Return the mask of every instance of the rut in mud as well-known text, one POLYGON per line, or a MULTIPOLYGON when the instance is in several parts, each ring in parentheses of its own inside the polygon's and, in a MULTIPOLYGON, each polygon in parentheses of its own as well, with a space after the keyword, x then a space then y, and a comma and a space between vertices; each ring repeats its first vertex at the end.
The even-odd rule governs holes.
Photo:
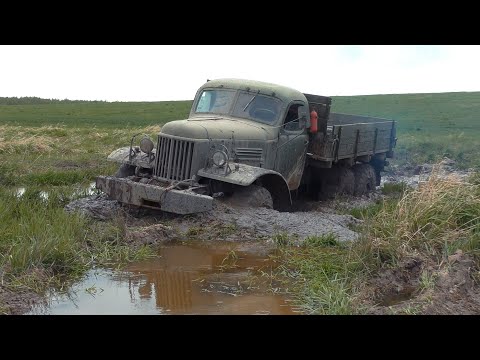
POLYGON ((360 294, 369 314, 418 314, 441 315, 465 315, 480 314, 480 290, 475 280, 478 276, 478 270, 471 256, 459 250, 453 255, 449 256, 448 261, 440 265, 432 263, 429 259, 420 257, 404 260, 394 268, 381 270, 376 276, 369 280, 360 294))
MULTIPOLYGON (((225 240, 250 240, 262 238, 269 239, 278 234, 288 234, 292 239, 300 241, 310 236, 319 236, 332 233, 341 241, 349 241, 357 238, 358 234, 349 228, 353 225, 358 224, 359 220, 350 215, 335 214, 328 208, 312 203, 303 207, 312 209, 308 211, 283 212, 261 207, 255 208, 229 204, 228 200, 220 199, 215 199, 213 209, 208 212, 183 216, 152 211, 130 210, 123 207, 115 201, 109 199, 103 195, 95 195, 72 202, 66 207, 67 211, 77 210, 92 217, 103 220, 123 214, 128 217, 131 225, 139 224, 143 221, 152 224, 142 229, 144 233, 151 231, 153 236, 157 238, 161 232, 166 240, 179 235, 197 231, 200 236, 204 233, 214 234, 218 231, 224 235, 225 240), (231 229, 227 235, 225 229, 231 229), (161 225, 163 221, 169 225, 161 225), (151 222, 159 221, 155 224, 151 222)), ((145 236, 144 241, 148 242, 145 236)))
MULTIPOLYGON (((185 216, 149 210, 126 208, 114 200, 109 200, 105 194, 91 196, 74 201, 64 207, 68 211, 79 211, 100 220, 106 220, 120 215, 126 217, 128 235, 132 239, 138 238, 142 243, 155 243, 192 233, 198 238, 214 240, 216 236, 233 241, 263 239, 270 240, 277 234, 287 234, 294 240, 300 242, 307 237, 333 234, 341 241, 349 241, 357 239, 359 234, 352 229, 362 221, 350 215, 338 214, 337 208, 347 209, 364 207, 381 200, 384 196, 378 191, 359 197, 343 197, 336 200, 322 201, 296 200, 291 212, 281 212, 267 208, 246 206, 235 200, 216 197, 212 211, 185 216)), ((427 180, 433 169, 432 165, 426 164, 421 166, 393 167, 383 176, 382 183, 403 183, 414 187, 423 181, 427 180)), ((447 176, 453 173, 464 179, 472 174, 472 171, 459 171, 455 169, 455 163, 449 159, 445 159, 440 163, 439 172, 441 176, 447 176)))

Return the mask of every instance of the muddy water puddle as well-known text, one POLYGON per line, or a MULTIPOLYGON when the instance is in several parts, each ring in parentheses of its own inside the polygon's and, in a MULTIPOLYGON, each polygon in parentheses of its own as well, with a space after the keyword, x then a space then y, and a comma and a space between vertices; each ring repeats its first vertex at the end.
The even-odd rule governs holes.
POLYGON ((403 290, 396 293, 387 294, 382 300, 380 303, 381 306, 393 306, 409 300, 413 298, 413 294, 416 289, 415 287, 410 286, 403 289, 403 290))
MULTIPOLYGON (((72 194, 71 195, 72 199, 73 197, 82 196, 88 196, 96 194, 97 191, 95 182, 91 182, 88 186, 78 188, 78 189, 74 190, 72 194)), ((18 197, 22 197, 25 193, 27 189, 24 187, 20 187, 15 189, 15 195, 18 197)), ((40 198, 44 200, 48 200, 49 196, 49 195, 48 191, 40 191, 39 194, 40 198)))
POLYGON ((176 244, 160 249, 157 257, 131 264, 121 271, 111 270, 91 270, 84 280, 74 285, 67 294, 52 294, 49 298, 49 305, 34 308, 29 314, 240 314, 278 314, 283 315, 300 313, 268 276, 275 265, 274 259, 268 254, 258 255, 251 251, 242 251, 229 244, 215 244, 208 247, 198 244, 176 244))

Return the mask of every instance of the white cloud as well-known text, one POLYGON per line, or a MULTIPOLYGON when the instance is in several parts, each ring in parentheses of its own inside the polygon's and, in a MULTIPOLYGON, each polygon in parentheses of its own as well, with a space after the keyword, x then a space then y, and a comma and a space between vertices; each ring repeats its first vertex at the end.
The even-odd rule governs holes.
POLYGON ((0 50, 0 96, 35 96, 45 98, 123 101, 151 101, 192 99, 197 88, 208 79, 227 77, 255 79, 290 86, 304 92, 326 95, 348 95, 398 93, 468 91, 480 91, 480 73, 477 69, 480 59, 480 46, 413 46, 397 45, 379 46, 284 45, 222 46, 187 45, 155 46, 81 46, 77 45, 69 46, 11 46, 1 45, 0 50))

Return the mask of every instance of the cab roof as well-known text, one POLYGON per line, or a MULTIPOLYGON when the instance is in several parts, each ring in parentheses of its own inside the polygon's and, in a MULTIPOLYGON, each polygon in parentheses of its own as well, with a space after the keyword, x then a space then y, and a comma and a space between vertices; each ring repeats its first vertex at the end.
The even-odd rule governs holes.
POLYGON ((294 100, 301 100, 307 102, 304 94, 294 89, 280 85, 271 83, 252 80, 229 78, 224 78, 222 79, 217 79, 208 81, 198 90, 201 91, 205 88, 225 88, 249 91, 255 93, 260 91, 260 94, 272 95, 280 99, 285 102, 288 102, 294 100))

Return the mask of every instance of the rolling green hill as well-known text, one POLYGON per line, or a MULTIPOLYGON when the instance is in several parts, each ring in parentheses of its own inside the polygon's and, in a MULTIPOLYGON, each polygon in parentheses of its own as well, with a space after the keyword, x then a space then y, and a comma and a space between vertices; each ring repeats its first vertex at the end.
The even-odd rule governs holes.
POLYGON ((427 132, 435 134, 449 134, 453 132, 473 132, 480 135, 480 92, 457 92, 455 93, 415 94, 381 95, 334 97, 332 103, 332 111, 391 118, 398 121, 397 125, 400 132, 427 132))
POLYGON ((169 121, 186 118, 190 110, 192 101, 166 101, 164 102, 73 102, 42 104, 37 103, 17 105, 0 105, 0 125, 30 126, 63 125, 69 127, 85 127, 112 128, 136 127, 154 125, 161 125, 169 121))
POLYGON ((480 158, 477 153, 480 146, 480 92, 456 92, 452 93, 402 94, 334 97, 331 111, 391 118, 397 121, 398 135, 398 141, 396 151, 396 158, 398 163, 407 162, 414 164, 426 162, 435 162, 444 157, 448 157, 457 161, 457 165, 462 168, 472 167, 480 168, 480 158))
MULTIPOLYGON (((333 97, 332 111, 336 112, 392 118, 397 121, 398 134, 397 161, 417 163, 437 161, 445 156, 455 159, 460 167, 480 167, 480 160, 475 152, 480 148, 480 92, 455 92, 451 93, 370 95, 364 96, 343 96, 333 97)), ((63 126, 67 128, 124 129, 160 125, 173 120, 187 118, 192 101, 138 102, 111 102, 89 101, 51 100, 35 98, 0 98, 0 125, 40 127, 41 126, 63 126)))

